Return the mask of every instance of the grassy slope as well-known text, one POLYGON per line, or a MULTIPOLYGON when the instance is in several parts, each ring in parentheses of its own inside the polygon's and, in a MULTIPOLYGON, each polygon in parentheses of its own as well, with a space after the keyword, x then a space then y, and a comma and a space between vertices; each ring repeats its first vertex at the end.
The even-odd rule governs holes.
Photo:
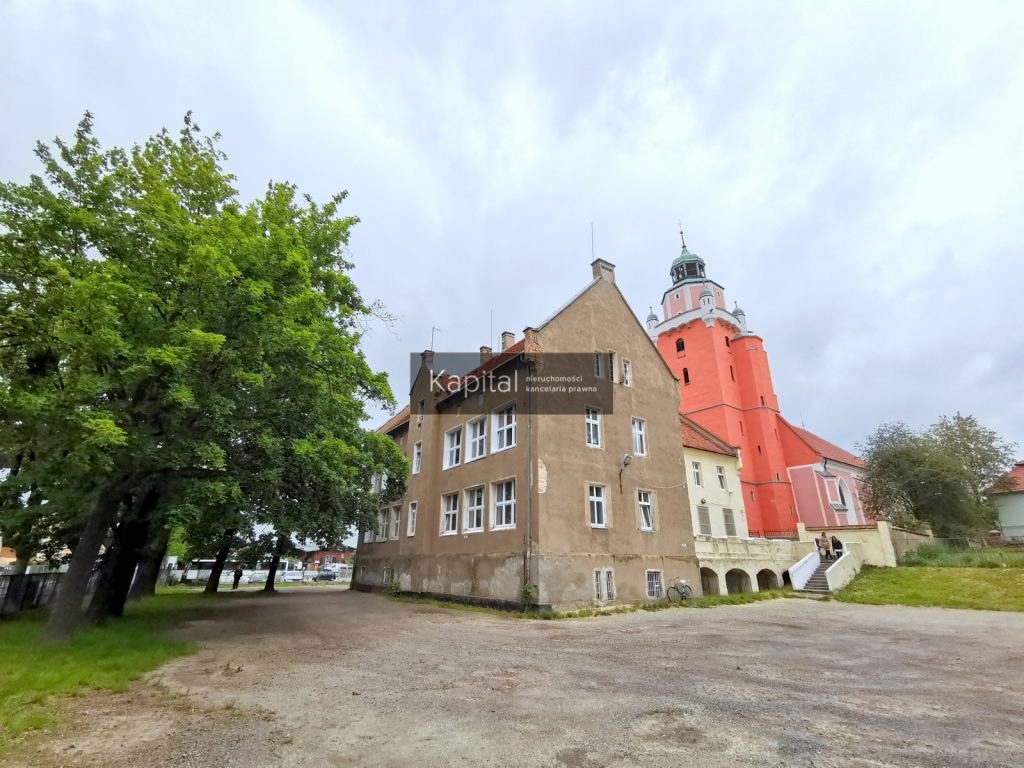
POLYGON ((55 717, 47 706, 48 698, 58 694, 74 694, 84 689, 122 690, 143 674, 170 659, 195 650, 189 643, 168 639, 164 631, 182 619, 183 613, 208 601, 197 595, 164 595, 131 605, 123 619, 112 621, 106 626, 80 630, 68 645, 50 647, 41 642, 45 619, 37 612, 0 621, 0 749, 12 738, 25 731, 46 726, 54 722, 55 717))
POLYGON ((1024 567, 990 567, 916 566, 915 567, 879 568, 866 567, 856 579, 836 596, 841 601, 870 604, 893 604, 913 606, 930 606, 1008 611, 1024 611, 1024 567))

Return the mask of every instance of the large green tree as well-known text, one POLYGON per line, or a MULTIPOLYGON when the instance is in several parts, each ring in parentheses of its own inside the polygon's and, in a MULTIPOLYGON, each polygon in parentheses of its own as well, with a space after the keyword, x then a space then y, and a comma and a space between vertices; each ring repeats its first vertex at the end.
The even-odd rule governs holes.
POLYGON ((970 416, 944 417, 926 430, 917 431, 900 422, 881 424, 860 447, 867 463, 863 499, 869 512, 904 527, 915 527, 926 523, 939 537, 965 537, 988 530, 994 525, 995 510, 987 495, 1013 463, 1014 447, 970 416))
POLYGON ((177 136, 163 131, 129 150, 101 149, 88 114, 71 141, 36 146, 44 171, 25 184, 0 185, 0 414, 11 427, 0 435, 0 453, 12 464, 0 494, 0 530, 13 532, 26 548, 59 541, 74 550, 47 629, 52 640, 66 638, 78 623, 87 585, 101 547, 106 551, 98 615, 120 611, 134 567, 153 539, 188 517, 172 512, 209 503, 224 513, 226 530, 236 510, 289 508, 289 513, 265 515, 280 535, 332 535, 364 515, 374 472, 404 477, 404 459, 391 442, 362 428, 366 402, 393 403, 385 376, 372 371, 360 350, 361 326, 372 313, 349 276, 346 248, 354 217, 339 215, 344 192, 320 205, 288 184, 270 183, 263 197, 246 204, 239 200, 215 137, 204 136, 189 115, 177 136), (28 508, 34 498, 47 519, 28 508))

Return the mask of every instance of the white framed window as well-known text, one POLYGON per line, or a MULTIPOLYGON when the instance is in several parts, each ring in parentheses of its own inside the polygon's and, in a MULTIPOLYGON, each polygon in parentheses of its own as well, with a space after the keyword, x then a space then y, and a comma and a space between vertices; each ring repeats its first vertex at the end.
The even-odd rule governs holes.
POLYGON ((464 520, 464 530, 468 532, 483 531, 484 501, 484 488, 481 486, 466 490, 466 502, 464 520))
POLYGON ((697 506, 699 530, 700 535, 711 536, 712 534, 712 529, 709 508, 705 506, 697 506))
POLYGON ((659 570, 647 570, 646 575, 647 597, 654 599, 662 597, 662 572, 659 570))
POLYGON ((368 529, 364 531, 363 538, 363 543, 374 543, 374 533, 372 529, 368 529))
POLYGON ((388 509, 378 511, 377 524, 376 539, 381 541, 388 539, 389 521, 390 509, 388 509))
POLYGON ((841 511, 847 510, 847 495, 845 491, 845 482, 840 478, 826 478, 825 481, 829 504, 834 510, 841 511))
POLYGON ((716 473, 720 489, 726 490, 727 488, 725 469, 723 465, 716 465, 716 473))
POLYGON ((494 453, 514 447, 516 443, 516 405, 512 403, 493 412, 494 424, 492 435, 492 445, 491 452, 494 453))
POLYGON ((733 510, 728 508, 723 508, 723 514, 725 533, 726 537, 737 537, 737 532, 733 510))
POLYGON ((442 527, 441 531, 442 535, 452 535, 458 532, 459 493, 453 493, 442 496, 442 527))
POLYGON ((640 489, 637 493, 638 505, 640 514, 641 530, 646 531, 654 531, 654 513, 652 492, 640 489))
POLYGON ((462 459, 462 425, 459 426, 445 433, 445 444, 444 469, 452 468, 460 464, 462 459))
POLYGON ((634 455, 639 456, 647 456, 646 424, 645 420, 633 418, 632 423, 633 447, 634 455))
POLYGON ((492 489, 494 501, 494 510, 492 524, 492 528, 510 528, 516 526, 516 491, 514 478, 494 483, 492 489))
POLYGON ((599 378, 602 377, 603 365, 603 355, 599 352, 594 352, 594 375, 599 378))
POLYGON ((610 351, 607 356, 608 358, 608 369, 609 381, 614 383, 616 379, 616 372, 617 368, 616 361, 616 353, 610 351))
POLYGON ((394 571, 393 567, 385 566, 383 570, 383 583, 385 586, 394 583, 394 571))
POLYGON ((702 474, 701 463, 696 461, 691 462, 692 476, 694 486, 701 487, 702 485, 702 474))
POLYGON ((401 508, 400 506, 394 506, 391 511, 391 524, 390 539, 396 539, 400 538, 400 530, 401 508))
POLYGON ((622 360, 622 384, 625 386, 632 386, 632 379, 631 362, 628 360, 622 360))
POLYGON ((414 445, 412 461, 412 474, 420 474, 422 467, 422 442, 417 441, 414 445))
POLYGON ((585 411, 586 445, 593 447, 601 447, 601 413, 600 409, 586 406, 585 411))
POLYGON ((607 504, 606 499, 605 486, 601 485, 592 484, 588 486, 588 495, 590 522, 591 527, 600 528, 608 528, 607 504))
POLYGON ((418 506, 418 501, 413 501, 408 504, 407 523, 407 536, 412 537, 415 535, 416 529, 418 506))
POLYGON ((468 424, 468 431, 467 462, 473 461, 482 458, 486 455, 486 417, 482 416, 468 424))
POLYGON ((425 401, 421 399, 418 401, 417 412, 417 419, 416 423, 417 429, 421 428, 423 422, 425 407, 425 401))
POLYGON ((609 601, 615 599, 615 590, 614 575, 612 569, 596 569, 594 572, 594 599, 597 601, 609 601))

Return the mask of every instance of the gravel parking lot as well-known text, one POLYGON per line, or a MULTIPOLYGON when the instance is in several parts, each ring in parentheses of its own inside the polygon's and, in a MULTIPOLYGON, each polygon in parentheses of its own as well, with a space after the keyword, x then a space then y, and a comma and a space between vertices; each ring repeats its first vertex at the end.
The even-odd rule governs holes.
POLYGON ((1024 755, 1024 614, 866 606, 792 599, 702 610, 686 609, 561 621, 526 621, 405 603, 331 587, 291 589, 279 595, 226 598, 215 618, 199 619, 180 630, 203 645, 199 654, 170 663, 124 694, 87 695, 66 704, 66 726, 18 757, 18 766, 151 766, 241 768, 260 766, 688 766, 713 768, 741 766, 944 767, 1021 766, 1024 755))

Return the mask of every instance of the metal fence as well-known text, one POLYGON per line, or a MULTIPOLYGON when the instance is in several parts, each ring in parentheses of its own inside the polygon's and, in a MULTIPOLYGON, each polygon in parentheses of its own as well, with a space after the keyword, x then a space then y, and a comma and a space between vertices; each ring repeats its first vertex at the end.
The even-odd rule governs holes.
POLYGON ((55 596, 63 574, 59 572, 45 572, 16 575, 0 575, 0 617, 11 615, 27 609, 39 607, 48 604, 55 596))

